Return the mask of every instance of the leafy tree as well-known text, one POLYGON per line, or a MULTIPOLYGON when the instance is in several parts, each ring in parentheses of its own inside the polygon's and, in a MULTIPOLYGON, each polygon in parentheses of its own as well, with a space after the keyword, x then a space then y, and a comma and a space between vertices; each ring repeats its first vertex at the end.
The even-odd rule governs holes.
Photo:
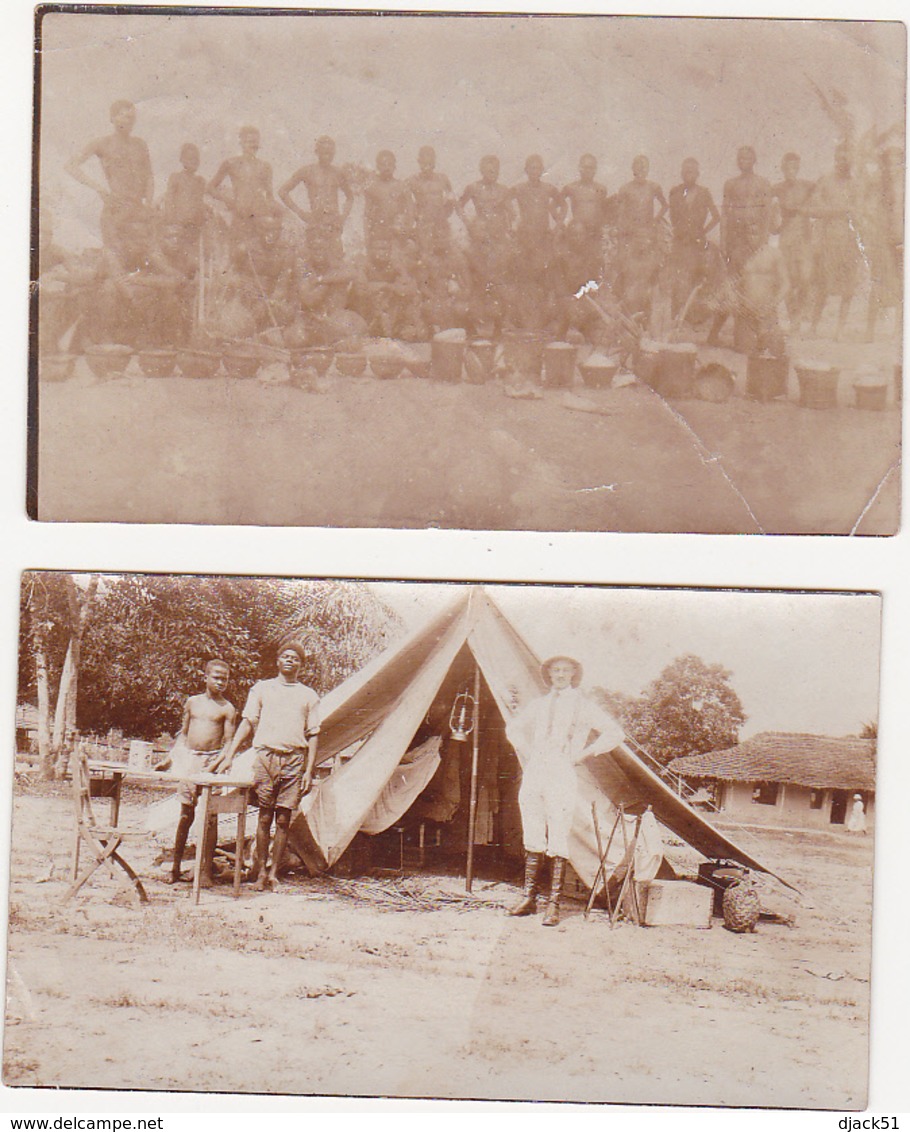
POLYGON ((109 580, 85 641, 83 691, 79 706, 79 729, 103 733, 115 726, 129 736, 151 738, 178 728, 186 696, 201 688, 206 661, 218 657, 231 665, 230 698, 240 709, 254 680, 275 674, 275 662, 280 646, 290 638, 302 642, 311 655, 300 676, 323 694, 349 675, 385 645, 397 625, 395 616, 364 583, 314 582, 251 578, 198 577, 165 575, 128 575, 109 580))
POLYGON ((65 770, 68 754, 68 739, 75 732, 82 643, 94 609, 99 582, 99 575, 76 576, 69 572, 25 572, 22 579, 20 606, 19 662, 20 689, 33 691, 38 711, 38 743, 42 777, 52 779, 65 770))
POLYGON ((605 708, 620 720, 629 735, 657 761, 665 766, 675 758, 730 747, 738 742, 739 732, 746 718, 741 702, 730 682, 731 672, 720 665, 707 663, 695 655, 689 654, 677 658, 637 697, 624 696, 601 688, 594 692, 605 708))

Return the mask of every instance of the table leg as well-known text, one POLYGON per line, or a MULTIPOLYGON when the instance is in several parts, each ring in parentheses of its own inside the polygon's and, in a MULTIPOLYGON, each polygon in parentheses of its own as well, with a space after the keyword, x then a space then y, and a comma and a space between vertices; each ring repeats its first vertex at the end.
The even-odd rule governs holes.
POLYGON ((248 801, 248 791, 244 788, 240 789, 240 808, 237 814, 233 895, 235 899, 239 897, 240 893, 243 867, 244 863, 245 835, 246 813, 248 801))
POLYGON ((204 784, 201 788, 202 811, 201 816, 201 834, 197 840, 192 896, 194 904, 199 904, 203 863, 205 835, 208 825, 212 794, 212 787, 204 784))
POLYGON ((122 785, 124 777, 123 773, 117 772, 113 772, 113 787, 110 804, 110 819, 112 828, 117 828, 119 824, 119 817, 121 797, 122 785))

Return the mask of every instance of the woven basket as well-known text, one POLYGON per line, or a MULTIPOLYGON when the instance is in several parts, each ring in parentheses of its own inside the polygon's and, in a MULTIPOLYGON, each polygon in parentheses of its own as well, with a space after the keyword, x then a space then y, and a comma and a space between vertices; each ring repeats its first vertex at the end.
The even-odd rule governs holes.
POLYGON ((723 915, 725 928, 736 933, 753 932, 760 917, 761 905, 759 894, 747 879, 736 883, 727 888, 723 897, 723 915))

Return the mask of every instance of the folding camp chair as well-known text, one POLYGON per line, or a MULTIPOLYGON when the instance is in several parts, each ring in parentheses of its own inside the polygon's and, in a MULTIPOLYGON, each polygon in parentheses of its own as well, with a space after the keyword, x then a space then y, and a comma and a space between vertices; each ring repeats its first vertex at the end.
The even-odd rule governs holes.
POLYGON ((148 897, 138 876, 119 851, 126 840, 148 837, 147 833, 123 831, 114 824, 103 826, 97 823, 92 806, 92 796, 105 796, 104 783, 92 780, 85 751, 80 746, 71 760, 72 785, 75 827, 74 832, 72 869, 72 883, 63 898, 64 903, 73 897, 101 866, 106 866, 113 878, 115 864, 122 868, 134 886, 142 903, 148 903, 148 897), (83 843, 92 859, 80 875, 79 870, 80 854, 83 843))

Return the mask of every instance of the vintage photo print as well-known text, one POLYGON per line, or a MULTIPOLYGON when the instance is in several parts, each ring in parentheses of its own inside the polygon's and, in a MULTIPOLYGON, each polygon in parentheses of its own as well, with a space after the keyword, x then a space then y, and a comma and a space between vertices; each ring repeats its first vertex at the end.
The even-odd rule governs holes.
POLYGON ((271 12, 135 11, 48 6, 38 13, 29 513, 42 520, 563 531, 892 534, 899 528, 906 30, 900 22, 271 12))
POLYGON ((866 1105, 881 600, 877 594, 447 584, 33 571, 22 576, 3 1082, 8 1086, 856 1110, 866 1105))

